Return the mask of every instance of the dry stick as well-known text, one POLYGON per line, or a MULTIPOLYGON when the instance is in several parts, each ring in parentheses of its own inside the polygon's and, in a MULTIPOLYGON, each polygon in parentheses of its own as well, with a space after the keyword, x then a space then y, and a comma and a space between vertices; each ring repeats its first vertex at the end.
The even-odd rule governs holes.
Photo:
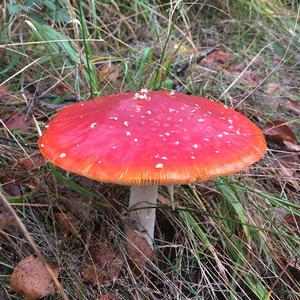
POLYGON ((199 64, 202 60, 208 56, 216 50, 216 47, 211 47, 202 52, 198 55, 193 58, 194 59, 187 61, 189 62, 184 63, 178 67, 174 70, 174 74, 177 76, 181 75, 187 70, 190 65, 194 63, 199 64))
MULTIPOLYGON (((216 47, 211 47, 202 52, 198 55, 194 57, 190 60, 180 65, 174 70, 173 69, 173 73, 171 77, 172 78, 178 79, 178 77, 184 75, 184 73, 190 66, 190 65, 195 63, 198 64, 205 58, 215 51, 216 49, 216 47)), ((182 89, 183 85, 183 83, 182 82, 178 82, 175 89, 176 91, 180 91, 182 89)))
POLYGON ((58 280, 55 275, 53 271, 45 260, 43 255, 34 241, 23 223, 15 211, 11 206, 6 198, 2 193, 0 190, 0 200, 2 204, 11 214, 15 219, 16 223, 27 240, 36 254, 37 256, 43 264, 47 271, 51 277, 55 285, 59 291, 64 300, 69 300, 69 298, 65 292, 64 292, 63 288, 58 280))

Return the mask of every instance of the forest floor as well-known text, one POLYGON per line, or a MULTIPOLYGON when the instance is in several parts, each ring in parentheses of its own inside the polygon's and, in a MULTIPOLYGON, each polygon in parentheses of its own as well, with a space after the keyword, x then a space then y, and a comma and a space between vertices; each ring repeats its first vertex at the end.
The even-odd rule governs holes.
POLYGON ((300 299, 300 198, 300 97, 300 7, 298 1, 168 1, 112 1, 22 0, 22 4, 5 0, 0 3, 0 216, 0 299, 36 299, 42 296, 46 299, 206 299, 293 300, 300 299), (241 172, 211 181, 175 187, 174 203, 170 202, 166 187, 160 187, 158 201, 154 252, 149 248, 126 220, 129 191, 128 187, 97 182, 65 171, 46 162, 37 146, 39 134, 58 111, 71 104, 101 95, 139 90, 142 88, 172 90, 208 98, 233 107, 257 124, 263 131, 267 139, 268 149, 263 159, 241 172), (53 270, 51 276, 45 268, 45 264, 53 270), (17 216, 6 207, 8 202, 17 216))

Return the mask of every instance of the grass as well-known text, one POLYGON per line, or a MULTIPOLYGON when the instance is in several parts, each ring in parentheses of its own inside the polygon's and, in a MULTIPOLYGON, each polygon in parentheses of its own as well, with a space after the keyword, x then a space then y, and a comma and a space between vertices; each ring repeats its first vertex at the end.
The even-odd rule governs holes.
MULTIPOLYGON (((143 0, 125 1, 34 1, 24 0, 21 4, 5 0, 0 6, 2 10, 0 40, 0 83, 10 88, 10 102, 1 103, 0 117, 5 122, 13 115, 23 113, 30 121, 33 115, 42 129, 58 108, 78 99, 83 101, 94 96, 141 89, 176 88, 186 92, 211 98, 237 108, 262 127, 267 120, 284 119, 299 137, 299 114, 292 110, 289 100, 299 101, 299 7, 298 1, 259 1, 255 0, 186 2, 152 1, 143 0), (191 63, 183 74, 176 74, 177 68, 208 47, 216 47, 231 55, 228 60, 207 65, 191 63), (287 87, 277 95, 267 93, 267 85, 274 82, 287 87)), ((300 299, 299 280, 299 215, 299 163, 295 160, 293 173, 284 173, 278 162, 280 152, 293 159, 293 153, 287 151, 278 143, 270 141, 268 153, 262 161, 236 175, 205 183, 176 187, 174 211, 169 204, 159 203, 156 257, 147 266, 143 277, 135 274, 129 264, 121 216, 125 211, 129 188, 93 182, 65 172, 49 165, 40 168, 24 169, 18 163, 25 153, 32 154, 36 149, 14 143, 5 127, 0 127, 0 135, 12 141, 1 141, 0 149, 1 157, 0 161, 2 190, 6 192, 26 227, 47 258, 60 264, 60 281, 71 299, 95 299, 101 293, 112 292, 120 299, 286 299, 300 299), (107 240, 120 252, 126 263, 119 278, 109 287, 96 287, 82 279, 80 269, 88 237, 93 232, 97 232, 101 241, 107 240), (71 211, 80 221, 80 236, 66 236, 53 215, 59 211, 71 211), (7 187, 15 182, 20 192, 19 196, 10 196, 7 187), (290 213, 294 221, 287 222, 285 218, 290 213)), ((0 261, 0 280, 4 299, 21 299, 9 291, 12 270, 20 259, 31 254, 32 250, 16 228, 4 228, 0 233, 1 256, 0 261)), ((39 136, 33 122, 26 127, 11 131, 14 139, 21 143, 35 143, 39 136)), ((168 199, 166 191, 162 188, 160 193, 168 199)), ((58 293, 52 299, 59 299, 58 293)))

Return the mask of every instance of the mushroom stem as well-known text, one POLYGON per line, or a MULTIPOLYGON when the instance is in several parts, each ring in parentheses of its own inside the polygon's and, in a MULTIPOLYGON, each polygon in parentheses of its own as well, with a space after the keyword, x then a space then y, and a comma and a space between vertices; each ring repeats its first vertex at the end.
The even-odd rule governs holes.
POLYGON ((139 229, 143 234, 145 238, 149 245, 153 248, 154 229, 155 225, 156 213, 156 205, 157 201, 158 185, 150 185, 148 186, 131 186, 129 204, 129 209, 135 209, 130 212, 129 217, 136 222, 139 229))

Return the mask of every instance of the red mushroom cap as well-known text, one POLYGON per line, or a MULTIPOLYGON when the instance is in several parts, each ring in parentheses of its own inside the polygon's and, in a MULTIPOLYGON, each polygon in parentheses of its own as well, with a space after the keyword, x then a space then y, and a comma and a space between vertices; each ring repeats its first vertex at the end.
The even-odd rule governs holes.
POLYGON ((266 149, 266 143, 262 132, 255 124, 239 113, 221 104, 199 97, 163 91, 150 92, 143 90, 138 93, 114 94, 71 105, 61 111, 54 117, 38 142, 42 154, 54 164, 62 168, 98 181, 132 185, 163 184, 178 184, 204 181, 222 175, 231 174, 244 168, 259 160, 263 155, 266 149))

